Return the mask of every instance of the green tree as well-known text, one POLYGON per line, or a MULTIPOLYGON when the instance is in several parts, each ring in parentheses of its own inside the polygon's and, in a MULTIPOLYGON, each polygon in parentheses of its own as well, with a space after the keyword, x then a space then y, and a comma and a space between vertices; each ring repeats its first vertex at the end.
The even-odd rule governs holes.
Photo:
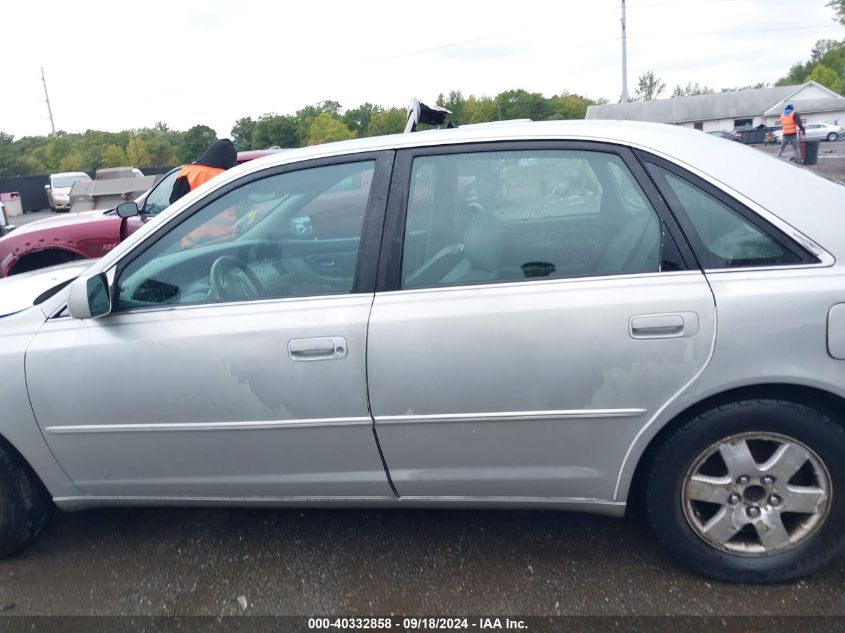
POLYGON ((105 168, 110 167, 116 167, 127 166, 129 163, 126 153, 123 148, 116 145, 110 145, 105 147, 100 158, 100 165, 105 168))
POLYGON ((665 88, 665 83, 655 76, 652 69, 639 76, 634 101, 644 101, 657 99, 665 88))
POLYGON ((835 71, 840 79, 845 77, 845 40, 840 41, 827 39, 818 40, 811 51, 810 58, 807 62, 794 64, 785 76, 778 80, 777 85, 796 85, 808 81, 810 74, 818 65, 822 65, 835 71))
POLYGON ((251 146, 255 149, 264 149, 274 146, 287 148, 300 146, 296 118, 289 116, 284 116, 273 114, 265 114, 258 119, 253 134, 251 146))
POLYGON ((231 136, 237 150, 244 151, 253 149, 252 142, 255 129, 257 122, 250 117, 244 117, 237 120, 231 130, 231 136))
POLYGON ((497 103, 490 97, 483 96, 478 98, 471 94, 465 101, 463 105, 462 123, 469 124, 480 123, 494 121, 499 119, 497 103))
POLYGON ((342 117, 343 122, 347 128, 357 135, 362 136, 366 135, 371 120, 374 115, 384 111, 381 107, 369 103, 365 103, 357 108, 345 112, 342 117))
POLYGON ((673 91, 672 98, 711 94, 715 92, 715 90, 706 85, 701 86, 697 83, 687 82, 686 86, 676 85, 673 91))
POLYGON ((148 163, 144 166, 161 167, 175 166, 178 162, 177 154, 173 146, 164 137, 155 137, 146 141, 146 149, 148 157, 148 163))
POLYGON ((15 143, 13 135, 0 131, 0 176, 19 176, 28 173, 28 166, 23 156, 20 145, 15 143))
POLYGON ((822 64, 817 64, 807 77, 807 81, 814 81, 836 92, 841 94, 845 88, 845 80, 834 70, 822 64))
POLYGON ((380 112, 374 114, 371 119, 367 131, 367 136, 375 136, 389 134, 400 133, 404 130, 406 122, 406 110, 398 108, 390 108, 390 109, 380 112))
POLYGON ((181 163, 189 163, 198 159, 217 138, 216 132, 211 128, 205 125, 196 125, 191 128, 185 133, 183 146, 179 149, 182 151, 178 157, 181 163))
POLYGON ((64 155, 59 162, 59 170, 64 172, 75 171, 83 171, 85 167, 85 163, 83 155, 78 150, 64 155))
POLYGON ((522 89, 505 91, 496 96, 497 116, 499 120, 525 119, 538 120, 536 121, 548 119, 549 111, 547 100, 539 93, 530 93, 522 89))
POLYGON ((322 113, 315 118, 312 122, 310 131, 308 144, 311 145, 344 140, 355 138, 355 134, 348 129, 341 120, 333 118, 328 114, 322 113))
POLYGON ((595 105, 597 102, 582 96, 564 92, 560 95, 553 96, 549 99, 548 114, 548 119, 584 119, 586 115, 586 110, 589 105, 595 105))
POLYGON ((147 149, 146 142, 141 138, 134 134, 130 135, 126 149, 127 158, 130 166, 134 167, 151 166, 150 158, 147 149))
POLYGON ((465 111, 466 100, 461 91, 450 91, 447 98, 443 94, 439 95, 436 103, 441 106, 451 111, 451 120, 458 125, 465 123, 465 111))
POLYGON ((845 24, 845 0, 830 0, 826 6, 833 8, 836 14, 836 18, 841 24, 845 24))
POLYGON ((336 101, 329 100, 319 102, 316 104, 306 106, 296 112, 295 117, 297 121, 297 132, 300 146, 307 145, 310 134, 310 128, 314 119, 321 114, 326 114, 333 118, 340 118, 341 104, 336 101))

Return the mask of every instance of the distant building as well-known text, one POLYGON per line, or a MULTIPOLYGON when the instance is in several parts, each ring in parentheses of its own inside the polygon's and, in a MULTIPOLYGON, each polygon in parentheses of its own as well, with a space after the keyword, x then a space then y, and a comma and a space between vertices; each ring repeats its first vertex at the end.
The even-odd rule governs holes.
POLYGON ((609 119, 659 122, 679 125, 705 131, 732 130, 748 130, 762 125, 769 126, 779 124, 779 117, 787 103, 792 103, 804 122, 825 122, 845 124, 845 98, 815 81, 810 81, 805 84, 765 88, 645 101, 588 106, 586 119, 609 119))

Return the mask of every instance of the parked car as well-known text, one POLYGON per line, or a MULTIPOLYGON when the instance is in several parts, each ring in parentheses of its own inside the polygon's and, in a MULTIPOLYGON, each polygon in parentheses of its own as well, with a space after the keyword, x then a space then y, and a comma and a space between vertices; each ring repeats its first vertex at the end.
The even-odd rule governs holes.
MULTIPOLYGON (((0 551, 8 555, 28 542, 42 526, 52 503, 66 510, 110 505, 223 504, 235 506, 532 507, 623 515, 628 507, 641 507, 658 538, 680 561, 707 575, 729 581, 782 581, 812 572, 840 555, 845 539, 845 274, 845 234, 833 230, 845 201, 843 186, 757 152, 682 127, 598 120, 482 126, 362 139, 299 149, 231 169, 169 207, 71 281, 28 288, 16 304, 32 306, 0 319, 0 436, 0 508, 0 551), (189 239, 232 210, 236 229, 215 240, 189 239), (315 206, 348 220, 341 229, 311 217, 315 206)), ((131 217, 139 211, 132 202, 118 206, 117 215, 131 217)), ((16 277, 0 281, 0 297, 6 293, 16 277)))
POLYGON ((812 123, 805 125, 805 136, 806 140, 818 140, 835 141, 845 135, 845 128, 836 124, 824 123, 812 123))
MULTIPOLYGON (((168 206, 170 194, 179 168, 175 168, 169 172, 150 190, 136 200, 139 210, 138 215, 130 219, 120 218, 113 209, 76 213, 35 221, 23 226, 7 237, 0 239, 0 278, 79 259, 96 258, 100 257, 168 206)), ((256 150, 238 153, 239 163, 275 153, 281 150, 256 150)))
MULTIPOLYGON (((805 124, 805 140, 812 141, 836 141, 841 137, 845 136, 845 128, 836 124, 824 123, 815 123, 805 124)), ((774 132, 777 142, 780 143, 783 137, 782 127, 774 132)))
POLYGON ((714 136, 728 140, 737 141, 741 141, 742 137, 739 132, 722 130, 723 131, 711 131, 706 133, 714 136))
POLYGON ((50 210, 55 212, 61 210, 67 211, 70 207, 70 193, 73 183, 84 180, 90 181, 91 179, 87 173, 81 172, 64 172, 50 175, 48 184, 44 186, 50 210))

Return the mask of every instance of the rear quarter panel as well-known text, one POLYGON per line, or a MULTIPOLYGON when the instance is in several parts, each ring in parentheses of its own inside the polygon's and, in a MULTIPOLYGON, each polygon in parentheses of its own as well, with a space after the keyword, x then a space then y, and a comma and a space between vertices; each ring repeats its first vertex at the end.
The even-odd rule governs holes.
POLYGON ((782 384, 811 387, 845 398, 845 361, 834 359, 828 352, 828 313, 834 305, 845 302, 845 271, 838 266, 743 272, 712 272, 707 274, 716 300, 717 330, 713 357, 701 376, 645 425, 632 444, 620 473, 615 496, 616 500, 624 500, 627 496, 636 465, 648 445, 661 429, 690 407, 710 397, 736 388, 770 384, 782 384))

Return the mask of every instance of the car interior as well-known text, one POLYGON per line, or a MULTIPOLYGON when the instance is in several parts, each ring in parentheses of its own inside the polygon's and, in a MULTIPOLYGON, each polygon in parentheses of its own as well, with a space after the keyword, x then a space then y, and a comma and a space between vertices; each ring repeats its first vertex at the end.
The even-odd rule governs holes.
POLYGON ((403 259, 403 287, 414 287, 518 280, 528 278, 557 278, 657 272, 661 266, 661 226, 657 215, 619 157, 613 153, 566 151, 528 151, 462 154, 418 158, 414 163, 403 259))
POLYGON ((227 193, 191 214, 126 265, 118 277, 118 310, 156 306, 163 304, 178 305, 212 302, 344 293, 351 292, 363 222, 374 165, 372 160, 278 174, 250 182, 227 193))

